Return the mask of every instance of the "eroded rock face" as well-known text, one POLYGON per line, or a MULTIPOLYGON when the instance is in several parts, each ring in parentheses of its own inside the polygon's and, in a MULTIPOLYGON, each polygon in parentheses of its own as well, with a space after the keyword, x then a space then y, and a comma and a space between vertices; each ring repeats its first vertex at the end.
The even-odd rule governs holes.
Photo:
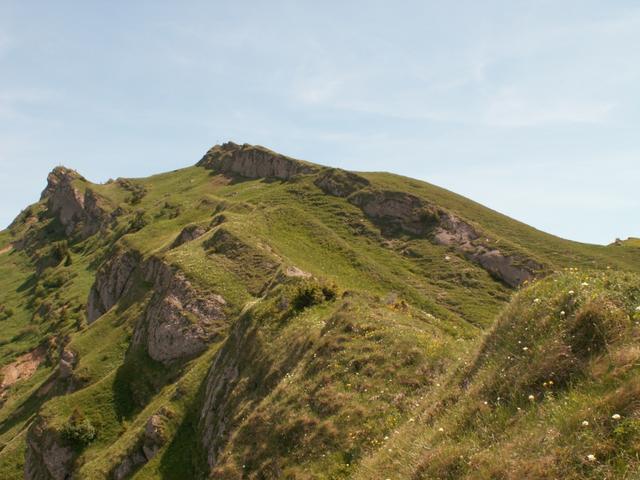
POLYGON ((58 369, 58 374, 60 379, 66 379, 72 376, 75 367, 78 361, 77 355, 72 351, 66 348, 62 352, 59 362, 58 369))
POLYGON ((207 152, 197 165, 210 169, 220 173, 236 175, 248 178, 274 178, 284 180, 288 180, 297 175, 316 172, 318 168, 308 163, 279 154, 260 146, 255 146, 246 144, 240 145, 230 142, 220 145, 216 145, 207 152))
POLYGON ((207 450, 207 460, 210 467, 215 466, 219 450, 223 447, 232 428, 231 424, 233 405, 232 392, 236 386, 240 370, 242 367, 241 352, 245 351, 244 345, 250 340, 247 334, 251 324, 250 320, 246 315, 237 322, 224 345, 216 356, 207 376, 206 383, 205 399, 202 407, 200 419, 201 443, 207 450))
POLYGON ((430 238, 434 243, 451 247, 471 261, 479 265, 496 278, 512 287, 516 287, 533 278, 537 272, 542 270, 542 266, 531 259, 507 255, 488 243, 491 241, 475 229, 470 223, 466 222, 449 212, 413 195, 402 192, 375 190, 364 178, 352 173, 332 169, 319 176, 314 183, 326 193, 345 198, 351 203, 357 206, 386 233, 397 231, 430 238))
POLYGON ((167 440, 164 430, 164 426, 167 420, 167 411, 162 408, 159 412, 151 416, 146 422, 144 431, 132 451, 127 454, 119 463, 112 472, 111 477, 115 480, 122 480, 130 477, 130 475, 143 465, 155 457, 167 440))
POLYGON ((331 195, 345 198, 357 191, 369 186, 370 182, 365 178, 351 172, 339 169, 328 169, 315 180, 314 184, 327 193, 331 195))
POLYGON ((111 308, 131 290, 135 281, 134 276, 138 275, 153 285, 154 294, 148 304, 143 317, 137 323, 132 343, 134 347, 143 347, 154 360, 166 363, 191 358, 205 350, 208 344, 226 328, 225 300, 218 294, 197 291, 181 272, 175 270, 158 258, 154 257, 144 261, 139 253, 134 251, 121 251, 112 256, 98 271, 88 299, 88 320, 92 322, 111 308))
POLYGON ((27 435, 27 447, 25 457, 24 475, 26 480, 66 480, 70 478, 75 457, 73 449, 65 444, 58 433, 54 430, 47 426, 46 422, 42 417, 38 417, 29 428, 27 435))
POLYGON ((171 245, 170 249, 171 248, 175 248, 183 244, 195 240, 203 235, 208 231, 205 227, 197 225, 189 225, 184 228, 171 245))
POLYGON ((224 309, 226 302, 220 295, 197 291, 181 272, 176 271, 158 259, 152 258, 143 265, 143 273, 146 281, 153 283, 155 292, 145 312, 143 321, 137 323, 132 344, 136 346, 144 346, 151 358, 159 362, 168 363, 193 357, 204 351, 210 342, 219 336, 226 326, 224 309))
POLYGON ((94 321, 109 310, 113 306, 129 291, 133 284, 133 273, 140 264, 141 260, 141 255, 134 251, 126 251, 117 253, 101 266, 97 273, 87 301, 87 316, 89 324, 94 321))
POLYGON ((423 235, 430 231, 438 222, 438 210, 417 197, 401 192, 370 190, 362 190, 349 197, 349 201, 362 209, 367 216, 392 228, 401 230, 414 235, 423 235))
POLYGON ((52 215, 56 216, 64 227, 66 235, 78 234, 82 239, 94 234, 111 218, 102 206, 99 198, 92 190, 87 187, 83 194, 74 184, 77 180, 86 181, 83 177, 74 171, 63 167, 56 167, 48 176, 47 186, 40 197, 47 200, 47 207, 52 215))

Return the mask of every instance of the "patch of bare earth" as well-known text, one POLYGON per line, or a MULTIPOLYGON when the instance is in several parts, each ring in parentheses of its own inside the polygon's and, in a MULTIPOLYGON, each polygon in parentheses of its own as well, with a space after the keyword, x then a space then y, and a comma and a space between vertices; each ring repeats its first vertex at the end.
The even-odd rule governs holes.
POLYGON ((13 248, 13 244, 10 244, 4 247, 0 248, 0 254, 3 254, 8 252, 12 250, 13 248))
POLYGON ((31 377, 46 357, 46 350, 43 346, 38 348, 19 357, 13 362, 7 365, 0 370, 1 381, 0 382, 0 403, 4 400, 10 387, 17 382, 31 377))

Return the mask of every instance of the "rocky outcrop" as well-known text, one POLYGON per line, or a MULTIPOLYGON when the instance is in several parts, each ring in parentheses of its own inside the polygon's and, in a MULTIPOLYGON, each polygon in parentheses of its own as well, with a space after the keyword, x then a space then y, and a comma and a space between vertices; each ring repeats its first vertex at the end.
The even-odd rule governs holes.
POLYGON ((71 350, 65 348, 62 352, 60 358, 58 366, 58 375, 60 379, 66 379, 72 376, 75 367, 78 361, 77 355, 71 350))
POLYGON ((490 245, 490 240, 469 223, 451 213, 416 196, 403 192, 380 190, 371 187, 366 179, 350 172, 331 169, 319 176, 314 183, 327 194, 346 198, 351 203, 357 206, 387 234, 402 232, 412 235, 431 239, 434 243, 451 247, 471 261, 479 265, 497 279, 512 287, 516 287, 533 278, 544 267, 536 262, 524 256, 509 255, 490 245))
POLYGON ((38 416, 29 428, 27 435, 27 447, 25 455, 24 478, 28 480, 70 480, 75 456, 73 448, 65 443, 58 432, 48 426, 44 418, 38 416))
POLYGON ((313 183, 326 193, 331 195, 345 198, 353 193, 370 185, 370 182, 365 178, 351 172, 339 169, 331 168, 319 175, 313 183))
POLYGON ((213 467, 216 463, 218 452, 224 445, 232 429, 232 418, 233 402, 232 393, 236 385, 242 365, 242 357, 241 352, 246 352, 249 357, 247 345, 251 340, 248 334, 251 324, 250 316, 246 315, 238 320, 222 348, 216 356, 205 381, 206 389, 200 418, 201 444, 207 449, 207 459, 209 466, 213 467))
POLYGON ((198 225, 189 225, 183 228, 183 229, 171 245, 170 248, 175 248, 186 243, 195 240, 203 235, 208 231, 205 227, 198 225))
POLYGON ((361 208, 366 215, 381 224, 384 230, 400 230, 415 235, 424 235, 432 230, 438 222, 439 216, 439 210, 435 207, 412 195, 401 192, 372 190, 368 189, 357 192, 348 198, 351 203, 361 208))
POLYGON ((210 149, 196 165, 201 166, 219 173, 234 175, 249 178, 274 178, 284 180, 288 180, 297 175, 318 172, 318 167, 306 162, 298 160, 279 154, 260 146, 255 146, 247 144, 239 145, 232 142, 228 142, 221 145, 217 145, 210 149))
POLYGON ((443 212, 440 216, 439 226, 435 229, 433 238, 436 244, 451 246, 482 267, 495 277, 512 287, 516 287, 533 278, 536 272, 542 270, 542 265, 530 259, 506 255, 496 248, 482 243, 482 236, 469 224, 461 220, 452 214, 443 212))
POLYGON ((181 272, 175 270, 157 258, 152 258, 142 266, 144 279, 152 284, 155 292, 146 309, 143 320, 137 323, 131 347, 144 347, 152 359, 166 364, 191 358, 204 351, 211 342, 220 336, 226 327, 225 300, 219 295, 196 290, 181 272))
POLYGON ((106 262, 101 266, 96 274, 95 280, 90 292, 87 303, 87 319, 90 324, 105 313, 113 306, 130 290, 133 285, 133 274, 136 269, 140 265, 142 257, 138 252, 132 251, 121 251, 116 253, 106 262))
POLYGON ((75 235, 85 238, 98 232, 111 218, 103 207, 101 199, 87 186, 83 193, 76 184, 87 181, 75 171, 62 167, 56 167, 48 176, 47 186, 40 197, 47 200, 47 208, 52 215, 56 216, 65 229, 66 236, 75 235))
POLYGON ((220 335, 226 326, 225 301, 221 296, 214 293, 198 291, 186 278, 183 273, 171 267, 156 256, 144 261, 139 253, 134 251, 119 251, 101 266, 89 294, 87 313, 89 322, 93 322, 111 308, 131 290, 137 277, 151 284, 154 293, 146 308, 143 318, 137 323, 132 343, 132 348, 143 347, 154 360, 165 363, 191 358, 205 350, 208 344, 220 335))
POLYGON ((165 425, 170 415, 169 411, 162 408, 159 412, 151 416, 147 421, 144 429, 138 441, 134 447, 118 464, 111 473, 111 477, 115 480, 122 480, 128 477, 139 468, 155 457, 167 440, 165 429, 165 425))

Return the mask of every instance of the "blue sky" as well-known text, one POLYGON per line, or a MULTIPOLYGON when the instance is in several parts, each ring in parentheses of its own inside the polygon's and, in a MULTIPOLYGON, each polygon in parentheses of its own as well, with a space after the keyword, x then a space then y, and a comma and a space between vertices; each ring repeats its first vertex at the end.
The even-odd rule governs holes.
POLYGON ((374 1, 80 1, 0 1, 0 225, 6 225, 22 208, 36 200, 52 167, 64 163, 96 182, 119 176, 143 176, 194 164, 211 145, 228 140, 260 144, 301 159, 356 170, 384 170, 422 179, 457 192, 543 230, 574 240, 609 244, 615 237, 640 236, 640 3, 620 1, 374 1))

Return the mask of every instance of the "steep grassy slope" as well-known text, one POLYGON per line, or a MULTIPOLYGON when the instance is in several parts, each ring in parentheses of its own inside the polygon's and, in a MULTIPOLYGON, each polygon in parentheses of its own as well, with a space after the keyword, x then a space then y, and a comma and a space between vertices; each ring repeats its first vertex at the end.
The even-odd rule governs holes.
POLYGON ((53 170, 41 200, 24 211, 0 237, 0 361, 3 377, 0 417, 0 478, 88 478, 404 478, 513 477, 529 468, 533 476, 630 475, 635 467, 635 409, 619 404, 630 440, 622 446, 600 423, 587 446, 598 459, 585 465, 582 449, 574 462, 564 462, 567 448, 577 449, 583 430, 550 439, 547 446, 526 454, 526 442, 561 428, 560 417, 615 396, 615 390, 634 390, 633 323, 640 252, 632 243, 607 247, 579 244, 545 234, 440 188, 418 181, 384 173, 354 174, 295 160, 259 147, 226 144, 212 148, 196 166, 143 179, 119 179, 97 186, 69 169, 53 170), (573 324, 592 309, 606 333, 581 339, 593 350, 585 356, 553 341, 585 333, 573 324), (566 372, 544 371, 551 357, 556 370, 563 352, 572 358, 566 372), (521 350, 524 341, 528 354, 504 365, 512 349, 521 350), (509 461, 499 455, 500 449, 513 452, 509 461), (618 360, 604 359, 619 349, 618 360))
POLYGON ((637 478, 640 473, 640 415, 639 393, 640 277, 630 274, 570 271, 555 275, 517 294, 467 364, 460 367, 426 399, 416 422, 404 425, 387 443, 388 450, 376 452, 363 462, 355 478, 372 478, 377 475, 411 479, 436 478, 576 478, 637 478))

